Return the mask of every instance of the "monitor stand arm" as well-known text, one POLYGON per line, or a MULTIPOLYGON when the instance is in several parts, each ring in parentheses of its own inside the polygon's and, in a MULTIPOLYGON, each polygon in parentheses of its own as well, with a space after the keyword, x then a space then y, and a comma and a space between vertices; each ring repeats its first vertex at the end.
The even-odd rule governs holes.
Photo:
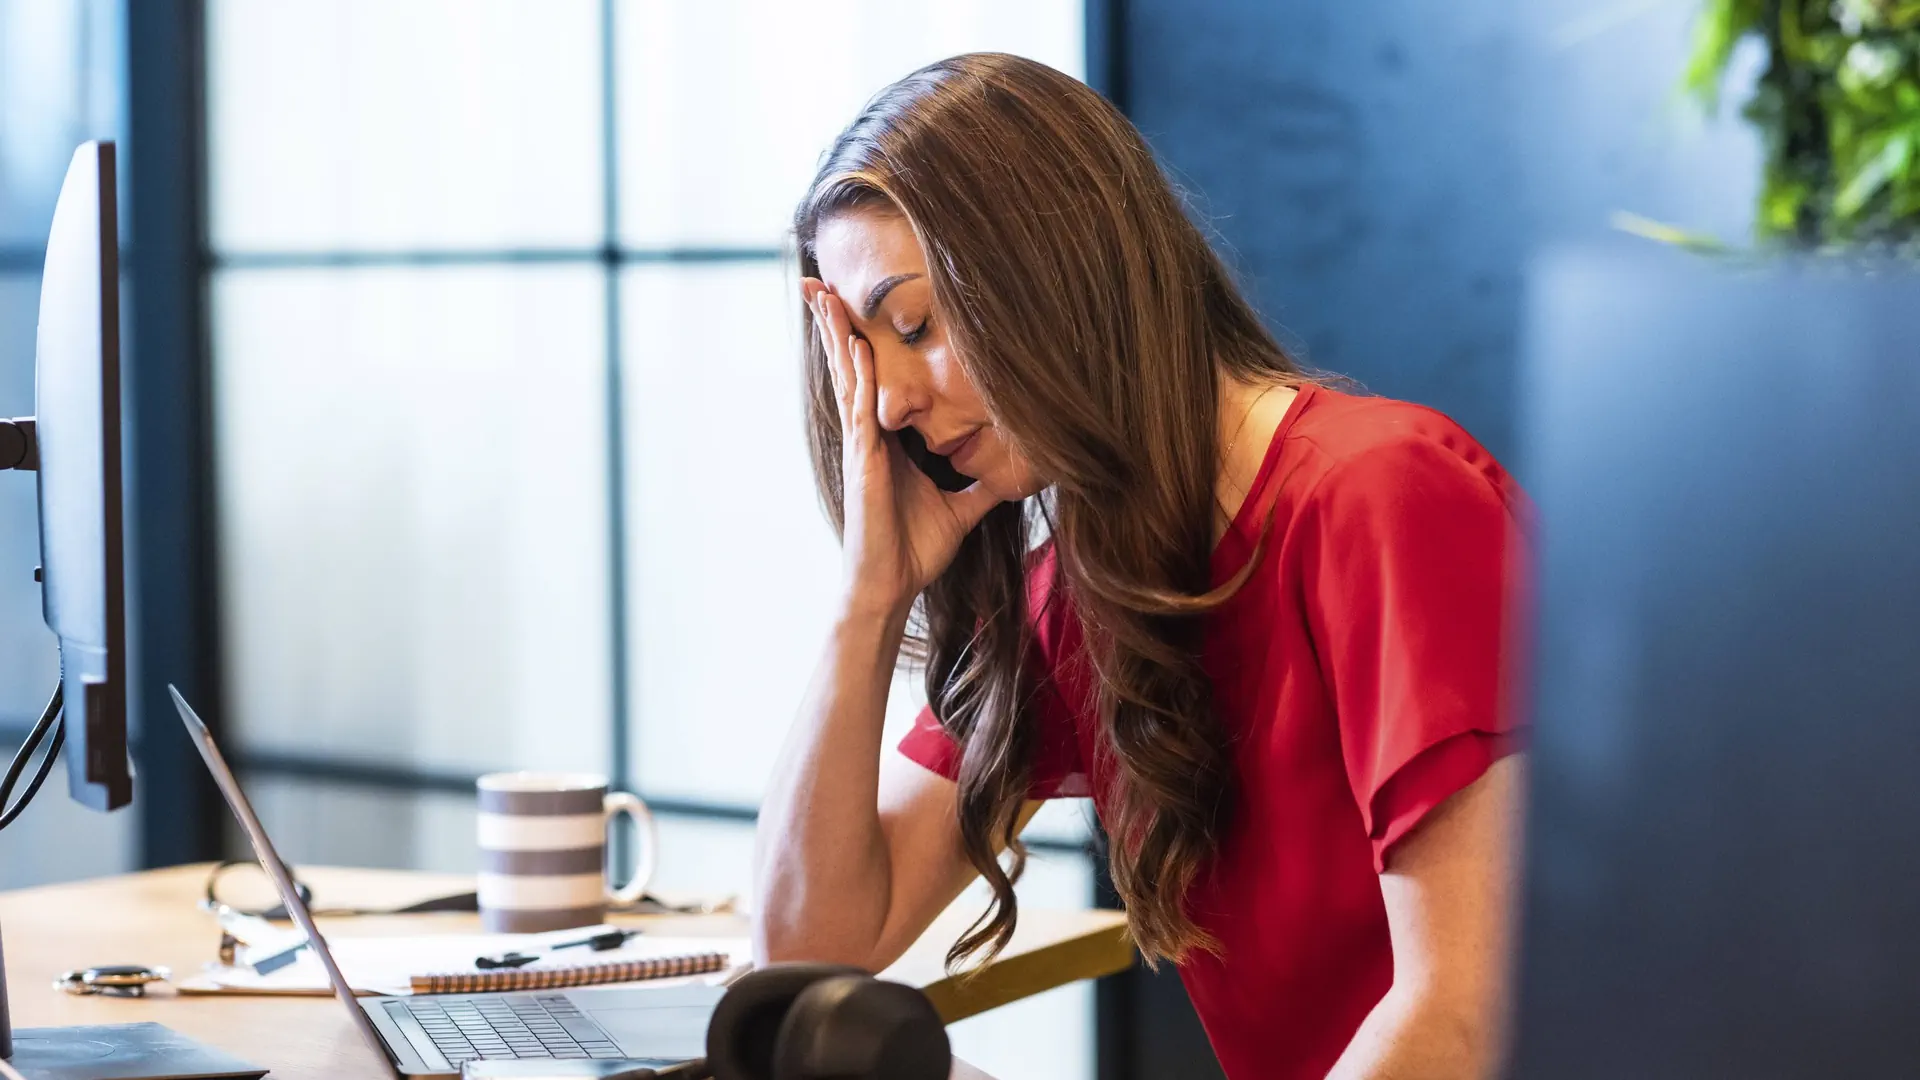
POLYGON ((0 418, 0 469, 36 470, 38 465, 37 443, 34 418, 28 417, 11 419, 0 418))

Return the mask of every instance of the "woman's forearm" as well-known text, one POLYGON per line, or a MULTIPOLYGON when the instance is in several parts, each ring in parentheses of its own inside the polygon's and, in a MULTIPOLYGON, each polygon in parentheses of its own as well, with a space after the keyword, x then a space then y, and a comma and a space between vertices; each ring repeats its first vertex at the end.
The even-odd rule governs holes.
POLYGON ((850 601, 843 605, 775 770, 762 806, 757 836, 759 877, 754 929, 756 955, 762 960, 803 959, 868 964, 886 926, 890 903, 890 857, 878 807, 880 743, 888 693, 905 628, 906 612, 895 607, 850 601))

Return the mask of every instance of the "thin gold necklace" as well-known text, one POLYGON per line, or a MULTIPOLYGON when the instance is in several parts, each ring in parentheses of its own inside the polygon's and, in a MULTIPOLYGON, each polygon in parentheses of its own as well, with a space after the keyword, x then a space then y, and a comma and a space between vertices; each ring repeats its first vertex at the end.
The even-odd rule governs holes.
POLYGON ((1252 412, 1262 399, 1278 387, 1276 383, 1267 387, 1247 406, 1240 421, 1222 454, 1223 465, 1230 457, 1239 437, 1249 421, 1252 412))
MULTIPOLYGON (((1268 393, 1277 388, 1276 384, 1269 386, 1258 395, 1247 407, 1238 426, 1229 440, 1221 458, 1221 478, 1231 490, 1233 496, 1245 496, 1247 491, 1234 482, 1230 475, 1227 465, 1232 451, 1251 416, 1252 412, 1268 393)), ((1226 513, 1225 505, 1222 501, 1219 506, 1220 513, 1230 524, 1233 516, 1226 513)))

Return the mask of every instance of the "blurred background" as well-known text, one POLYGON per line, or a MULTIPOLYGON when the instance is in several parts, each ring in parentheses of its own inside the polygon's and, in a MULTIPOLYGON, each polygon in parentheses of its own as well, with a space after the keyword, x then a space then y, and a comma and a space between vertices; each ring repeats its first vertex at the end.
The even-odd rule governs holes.
MULTIPOLYGON (((872 91, 929 60, 979 48, 1020 52, 1090 81, 1132 116, 1223 244, 1266 317, 1314 365, 1450 413, 1511 464, 1522 270, 1546 244, 1608 235, 1621 209, 1743 241, 1760 181, 1761 142, 1738 118, 1717 119, 1679 92, 1699 4, 1686 0, 1328 4, 1293 0, 113 0, 0 0, 0 414, 29 415, 40 251, 68 156, 82 139, 121 140, 135 675, 140 793, 132 812, 98 818, 59 798, 41 799, 0 847, 0 886, 13 887, 217 856, 232 849, 223 811, 153 691, 174 680, 219 724, 287 858, 299 862, 472 870, 473 776, 500 768, 596 769, 647 799, 662 817, 662 887, 745 894, 755 805, 822 638, 839 569, 834 543, 814 497, 799 425, 796 288, 784 227, 820 152, 872 91)), ((1139 972, 1065 988, 959 1025, 958 1051, 1002 1078, 1204 1075, 1212 1063, 1175 978, 1139 972)), ((58 676, 55 643, 40 619, 31 475, 0 474, 0 735, 16 742, 58 676)), ((1106 900, 1083 806, 1064 803, 1042 818, 1022 895, 1028 905, 1074 908, 1106 900)), ((1730 98, 1759 73, 1757 43, 1728 61, 1730 98)), ((896 729, 919 707, 920 687, 901 679, 892 710, 896 729)))

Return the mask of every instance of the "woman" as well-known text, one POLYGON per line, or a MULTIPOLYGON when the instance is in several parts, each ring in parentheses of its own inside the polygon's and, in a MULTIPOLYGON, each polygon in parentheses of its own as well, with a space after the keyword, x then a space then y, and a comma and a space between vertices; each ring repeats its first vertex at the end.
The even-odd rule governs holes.
POLYGON ((1459 427, 1426 408, 1342 393, 1308 379, 1259 323, 1126 120, 1082 84, 1030 60, 980 53, 937 63, 884 90, 835 142, 798 213, 814 470, 844 548, 844 600, 762 812, 756 941, 764 958, 832 959, 878 969, 894 960, 977 873, 991 884, 994 904, 951 959, 1003 946, 1014 924, 1019 831, 1044 798, 1090 795, 1112 843, 1111 871, 1142 953, 1176 963, 1229 1077, 1470 1077, 1497 1068, 1520 789, 1515 721, 1502 706, 1502 661, 1521 495, 1499 465, 1459 427), (881 752, 888 684, 904 641, 925 665, 930 705, 895 755, 881 752), (972 482, 945 492, 911 463, 906 446, 919 441, 972 482))

